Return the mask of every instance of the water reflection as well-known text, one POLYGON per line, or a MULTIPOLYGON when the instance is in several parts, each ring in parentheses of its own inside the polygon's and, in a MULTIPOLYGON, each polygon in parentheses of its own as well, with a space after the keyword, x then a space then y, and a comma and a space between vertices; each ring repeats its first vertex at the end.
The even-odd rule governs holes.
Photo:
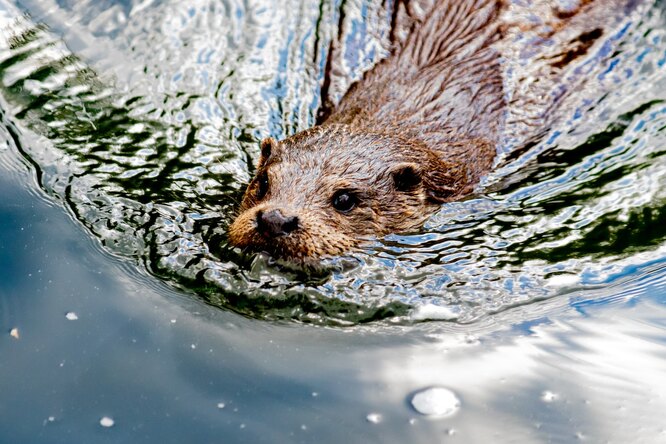
MULTIPOLYGON (((430 323, 408 326, 371 325, 343 329, 288 325, 243 318, 228 311, 206 306, 150 276, 142 276, 123 258, 110 257, 56 206, 14 183, 3 173, 0 178, 4 198, 0 203, 0 323, 4 333, 0 338, 0 378, 3 442, 70 442, 73 434, 85 442, 113 441, 132 442, 210 442, 222 436, 234 442, 441 442, 443 438, 464 442, 571 442, 581 437, 593 442, 663 442, 663 420, 666 325, 666 269, 662 261, 633 272, 630 278, 615 275, 608 284, 506 310, 472 324, 430 323), (428 387, 444 387, 452 391, 461 404, 451 417, 425 417, 412 408, 413 394, 428 387), (11 328, 19 328, 19 340, 11 337, 11 328)), ((21 167, 21 185, 29 181, 28 171, 21 167)))
POLYGON ((287 5, 264 2, 197 2, 48 3, 35 1, 21 2, 33 18, 22 16, 17 8, 4 4, 2 29, 9 38, 0 55, 1 91, 8 115, 7 130, 13 132, 23 156, 33 164, 43 190, 66 205, 109 251, 138 262, 150 272, 215 304, 250 316, 347 325, 384 319, 398 321, 436 317, 468 323, 494 312, 582 288, 592 291, 617 276, 632 276, 664 257, 666 123, 663 7, 658 3, 639 17, 628 17, 626 27, 606 40, 601 50, 579 69, 592 80, 565 103, 555 125, 528 149, 506 152, 502 167, 486 181, 486 193, 469 201, 447 204, 419 234, 390 236, 357 255, 332 261, 326 273, 306 276, 261 257, 248 257, 226 246, 225 228, 256 160, 258 139, 267 136, 283 137, 313 124, 321 102, 335 101, 351 81, 386 52, 392 18, 390 2, 292 1, 287 5), (325 76, 326 64, 335 63, 330 78, 325 76))
MULTIPOLYGON (((461 442, 571 442, 579 440, 598 442, 662 442, 666 432, 659 412, 666 406, 665 362, 664 306, 641 299, 636 303, 630 297, 603 308, 588 307, 584 315, 548 308, 549 313, 557 316, 525 319, 525 313, 505 314, 498 325, 487 329, 468 329, 459 333, 431 328, 430 340, 410 345, 395 345, 366 357, 373 364, 362 367, 362 374, 368 384, 380 384, 385 392, 381 395, 391 403, 409 402, 413 394, 429 387, 445 387, 462 400, 460 410, 450 417, 435 419, 439 430, 452 431, 461 442), (500 327, 512 324, 512 328, 500 327)), ((626 292, 663 294, 663 270, 653 277, 662 284, 641 290, 624 285, 626 292)), ((413 428, 423 431, 430 429, 432 420, 413 413, 413 428)), ((404 421, 404 414, 389 412, 387 421, 404 421)), ((369 397, 378 396, 370 389, 364 394, 369 397)))

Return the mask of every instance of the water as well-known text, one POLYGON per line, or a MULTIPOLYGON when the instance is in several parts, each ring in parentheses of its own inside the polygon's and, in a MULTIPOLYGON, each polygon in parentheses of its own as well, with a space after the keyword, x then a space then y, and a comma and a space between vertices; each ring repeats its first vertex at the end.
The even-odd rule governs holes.
POLYGON ((385 53, 391 17, 389 5, 331 3, 280 5, 204 2, 195 3, 50 5, 41 1, 21 4, 33 17, 22 18, 18 9, 7 8, 5 24, 11 38, 3 54, 3 96, 18 132, 19 150, 35 166, 42 189, 67 207, 109 251, 134 262, 176 287, 193 291, 209 303, 255 317, 344 325, 387 319, 397 323, 436 316, 467 323, 509 307, 605 283, 629 269, 642 269, 663 258, 663 188, 664 62, 663 15, 658 7, 627 19, 577 71, 591 79, 561 107, 559 122, 528 151, 507 151, 502 164, 473 200, 446 205, 422 233, 384 238, 354 257, 334 261, 328 274, 308 276, 274 266, 264 257, 244 256, 227 246, 225 231, 257 156, 257 141, 266 136, 283 137, 313 124, 322 99, 319 86, 330 47, 338 48, 328 94, 335 100, 354 77, 385 53))
POLYGON ((331 262, 329 272, 309 276, 275 265, 267 258, 242 255, 227 246, 224 230, 258 153, 258 140, 266 136, 282 137, 314 124, 322 97, 319 89, 331 41, 339 42, 339 60, 327 93, 334 99, 386 50, 391 2, 156 2, 1 2, 3 37, 14 36, 0 50, 1 139, 0 150, 0 357, 0 442, 127 442, 210 442, 224 436, 233 442, 417 442, 449 439, 464 442, 663 442, 665 316, 664 148, 666 136, 664 6, 659 1, 628 21, 582 69, 590 81, 563 106, 557 121, 537 144, 522 152, 507 150, 502 163, 474 199, 444 206, 422 232, 380 239, 363 252, 331 262), (412 408, 413 395, 433 387, 449 389, 461 404, 451 417, 430 419, 412 408))

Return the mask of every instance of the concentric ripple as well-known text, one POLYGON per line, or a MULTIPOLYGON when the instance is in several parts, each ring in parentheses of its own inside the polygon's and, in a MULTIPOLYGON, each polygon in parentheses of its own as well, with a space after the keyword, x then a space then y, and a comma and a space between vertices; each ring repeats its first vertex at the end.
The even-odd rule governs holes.
POLYGON ((0 49, 0 72, 3 125, 17 143, 19 154, 33 165, 42 190, 67 207, 109 251, 215 305, 254 317, 345 325, 381 320, 397 322, 435 318, 466 322, 536 300, 608 285, 623 279, 634 279, 666 260, 666 36, 663 6, 659 2, 632 18, 578 69, 590 81, 564 102, 552 126, 525 151, 505 147, 501 164, 474 199, 444 205, 421 232, 378 240, 361 253, 329 261, 319 273, 296 272, 263 256, 246 256, 226 245, 226 229, 258 154, 258 140, 266 136, 283 137, 314 124, 322 101, 338 99, 348 84, 386 53, 392 19, 392 2, 368 1, 275 2, 207 1, 179 2, 174 0, 150 4, 145 2, 53 4, 41 1, 21 1, 31 18, 9 2, 0 3, 0 27, 5 38, 0 49))

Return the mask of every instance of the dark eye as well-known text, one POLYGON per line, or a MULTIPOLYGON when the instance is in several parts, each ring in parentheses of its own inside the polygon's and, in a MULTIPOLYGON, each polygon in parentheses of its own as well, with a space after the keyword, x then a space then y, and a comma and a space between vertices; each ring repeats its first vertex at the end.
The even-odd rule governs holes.
POLYGON ((337 211, 344 213, 348 212, 355 208, 358 203, 358 197, 353 193, 349 191, 338 191, 333 197, 332 204, 337 211))
POLYGON ((256 196, 257 199, 261 199, 265 196, 267 192, 269 187, 269 183, 268 176, 266 172, 264 172, 258 177, 257 181, 258 187, 257 185, 256 196))

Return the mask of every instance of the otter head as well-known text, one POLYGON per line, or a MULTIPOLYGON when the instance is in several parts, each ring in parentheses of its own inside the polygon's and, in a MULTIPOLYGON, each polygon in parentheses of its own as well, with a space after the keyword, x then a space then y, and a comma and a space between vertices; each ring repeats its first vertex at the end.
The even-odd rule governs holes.
POLYGON ((443 161, 421 143, 389 134, 363 132, 345 125, 324 125, 307 130, 280 142, 270 138, 263 141, 256 175, 247 188, 240 206, 240 213, 229 229, 230 243, 243 249, 265 251, 274 256, 297 262, 305 263, 329 256, 335 256, 355 248, 364 240, 374 236, 416 228, 443 202, 453 199, 463 193, 463 183, 467 183, 466 172, 461 165, 443 161))

